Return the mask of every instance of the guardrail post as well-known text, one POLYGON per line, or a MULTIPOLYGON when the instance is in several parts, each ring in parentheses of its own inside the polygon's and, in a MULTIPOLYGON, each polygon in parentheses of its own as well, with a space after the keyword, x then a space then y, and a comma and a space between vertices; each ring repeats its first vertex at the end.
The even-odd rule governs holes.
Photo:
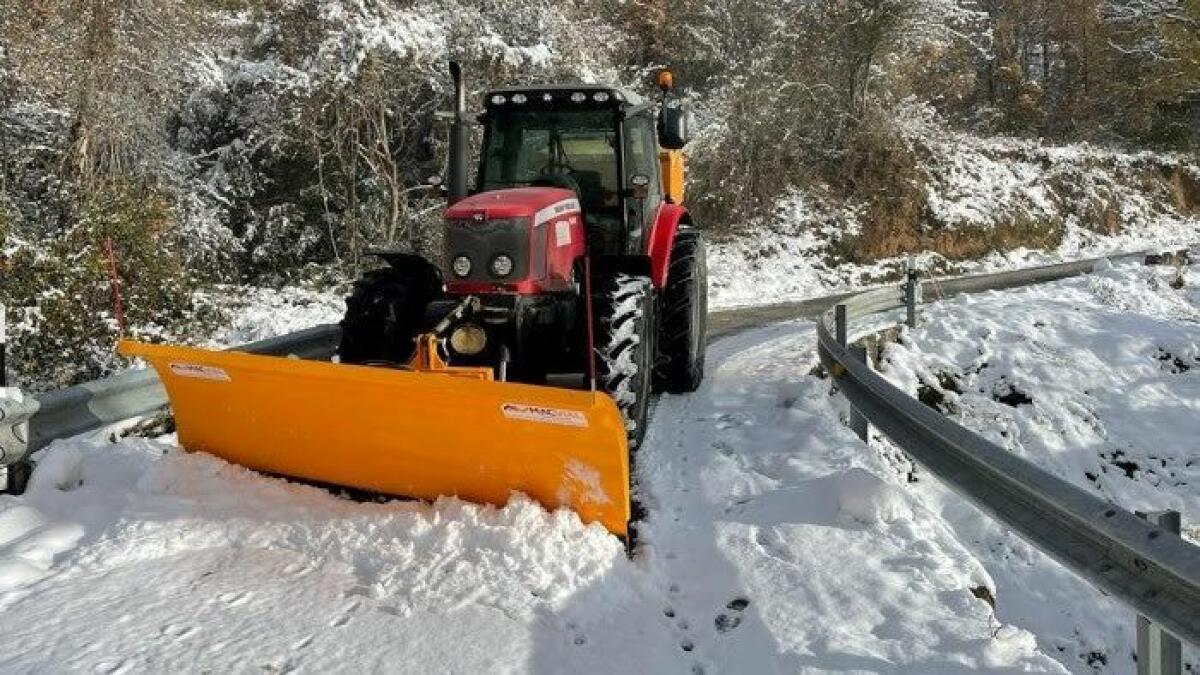
POLYGON ((906 325, 911 328, 915 328, 917 324, 917 303, 919 302, 920 286, 918 279, 918 273, 912 260, 910 259, 908 264, 908 268, 906 274, 906 282, 904 290, 905 294, 906 316, 906 325))
MULTIPOLYGON (((1136 651, 1138 675, 1182 675, 1182 654, 1180 641, 1143 616, 1139 615, 1136 622, 1137 647, 1136 651)), ((1147 513, 1137 512, 1138 516, 1167 531, 1177 534, 1181 532, 1181 516, 1178 511, 1167 510, 1147 513)))
MULTIPOLYGON (((868 442, 869 426, 868 418, 855 407, 851 403, 850 414, 850 427, 862 442, 868 442)), ((853 358, 865 364, 869 365, 867 354, 867 347, 860 345, 853 345, 848 348, 853 358)))
POLYGON ((838 304, 835 308, 835 323, 836 337, 837 341, 842 347, 846 347, 848 342, 847 333, 847 312, 845 304, 838 304))

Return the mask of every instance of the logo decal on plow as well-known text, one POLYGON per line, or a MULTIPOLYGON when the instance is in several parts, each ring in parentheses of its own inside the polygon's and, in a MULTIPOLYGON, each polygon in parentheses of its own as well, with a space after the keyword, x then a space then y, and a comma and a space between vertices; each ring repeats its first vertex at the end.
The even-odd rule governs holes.
POLYGON ((172 362, 168 365, 173 374, 182 377, 228 382, 232 380, 227 373, 221 368, 196 364, 172 362))
POLYGON ((587 417, 580 411, 558 409, 512 403, 505 403, 500 406, 505 418, 557 425, 584 428, 588 427, 587 417))

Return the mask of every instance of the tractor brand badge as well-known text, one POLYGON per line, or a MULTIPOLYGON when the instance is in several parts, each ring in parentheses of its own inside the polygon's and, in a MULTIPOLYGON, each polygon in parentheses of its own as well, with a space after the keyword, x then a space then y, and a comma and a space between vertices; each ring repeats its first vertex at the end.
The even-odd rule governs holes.
POLYGON ((578 200, 570 199, 559 202, 555 205, 553 205, 553 213, 557 215, 558 214, 579 210, 580 206, 578 200))
POLYGON ((227 372, 220 368, 196 364, 171 362, 168 366, 173 374, 182 377, 227 382, 231 380, 227 372))
POLYGON ((540 210, 534 215, 533 220, 534 226, 538 226, 566 213, 575 212, 580 211, 580 205, 577 199, 565 199, 550 205, 540 210))
POLYGON ((505 403, 500 406, 506 418, 540 423, 583 428, 588 426, 587 418, 582 412, 511 403, 505 403))
POLYGON ((472 219, 476 222, 483 222, 486 218, 486 213, 481 211, 472 214, 472 219))

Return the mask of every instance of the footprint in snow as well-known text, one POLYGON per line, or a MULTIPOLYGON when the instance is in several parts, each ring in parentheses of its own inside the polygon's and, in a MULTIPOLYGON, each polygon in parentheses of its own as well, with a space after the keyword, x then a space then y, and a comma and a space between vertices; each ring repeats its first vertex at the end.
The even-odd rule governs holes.
POLYGON ((725 633, 738 627, 741 622, 741 617, 736 615, 730 615, 723 613, 717 616, 714 621, 716 629, 718 633, 725 633))
POLYGON ((360 601, 356 600, 347 605, 346 608, 330 623, 331 627, 340 627, 346 625, 350 620, 352 616, 352 613, 356 611, 360 605, 360 601))
POLYGON ((303 576, 312 570, 309 561, 299 561, 288 564, 282 571, 284 575, 291 576, 303 576))
POLYGON ((748 599, 738 596, 727 603, 726 609, 731 610, 727 613, 719 613, 714 620, 716 630, 720 633, 724 633, 732 630, 738 627, 742 621, 742 612, 749 606, 750 602, 748 599))
POLYGON ((92 669, 93 672, 104 675, 117 675, 123 673, 130 672, 132 668, 131 664, 125 660, 121 660, 116 662, 104 661, 96 664, 92 669))
POLYGON ((160 634, 171 638, 180 639, 186 638, 197 631, 196 627, 179 624, 168 624, 160 628, 160 634))
POLYGON ((238 592, 231 592, 220 595, 217 599, 228 607, 236 607, 246 603, 254 595, 249 591, 240 591, 238 592))

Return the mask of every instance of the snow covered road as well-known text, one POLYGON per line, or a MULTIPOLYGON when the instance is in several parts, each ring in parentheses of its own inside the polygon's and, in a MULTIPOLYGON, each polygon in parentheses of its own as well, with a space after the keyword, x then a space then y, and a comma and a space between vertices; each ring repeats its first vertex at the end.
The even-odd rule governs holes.
MULTIPOLYGON (((551 513, 518 496, 500 510, 444 499, 435 504, 354 502, 315 488, 258 475, 208 456, 183 453, 169 440, 74 439, 52 445, 24 497, 0 497, 0 671, 143 672, 324 672, 754 672, 886 671, 891 672, 1130 672, 1126 641, 1133 617, 991 522, 918 470, 881 440, 868 448, 844 427, 845 405, 813 371, 816 361, 813 324, 796 321, 728 336, 710 347, 709 377, 696 395, 661 398, 639 460, 642 499, 649 512, 638 556, 630 561, 617 540, 566 511, 551 513)), ((1131 373, 1148 387, 1155 373, 1175 383, 1168 397, 1188 394, 1200 367, 1180 379, 1139 335, 1146 322, 1114 323, 1117 313, 1168 312, 1156 320, 1179 322, 1199 298, 1188 288, 1174 295, 1136 271, 1114 271, 1015 293, 956 299, 931 311, 962 314, 962 327, 943 335, 933 321, 891 352, 889 377, 915 391, 927 371, 969 367, 973 350, 984 341, 996 376, 1063 377, 1059 371, 1020 370, 1033 359, 1069 370, 1084 354, 1063 354, 1064 343, 1100 350, 1113 335, 1090 343, 1069 332, 1121 328, 1121 373, 1144 351, 1151 369, 1131 373), (986 324, 1000 312, 1061 301, 1084 312, 1052 323, 1058 342, 1039 336, 1037 355, 1004 356, 1028 332, 986 324), (1150 292, 1170 306, 1136 295, 1131 306, 1101 301, 1150 292)), ((1014 451, 1074 476, 1081 426, 1037 435, 1028 432, 1060 406, 1022 405, 999 409, 951 393, 970 425, 1018 433, 1014 451)), ((1172 324, 1152 330, 1186 366, 1196 358, 1194 330, 1172 324)), ((1101 481, 1106 495, 1152 495, 1144 484, 1127 493, 1114 475, 1101 481)), ((1061 408, 1070 411, 1069 382, 1063 379, 1061 408)), ((1184 505, 1195 503, 1195 487, 1181 493, 1184 505)), ((1122 401, 1116 395, 1103 402, 1115 411, 1122 401)), ((1047 430, 1064 429, 1051 415, 1047 430)))
POLYGON ((329 670, 591 672, 786 672, 835 669, 951 671, 967 667, 1059 669, 1035 649, 1032 634, 994 624, 991 609, 969 589, 990 584, 986 573, 935 516, 910 499, 884 460, 866 449, 837 421, 841 406, 824 381, 808 375, 815 362, 813 326, 802 322, 753 331, 719 342, 711 352, 711 377, 698 395, 662 399, 640 461, 649 516, 641 554, 632 562, 600 527, 584 527, 566 510, 550 514, 520 497, 501 510, 457 502, 364 504, 338 498, 320 489, 267 478, 203 455, 187 455, 163 440, 76 440, 53 445, 26 497, 0 497, 0 631, 9 638, 0 658, 0 671, 329 670))

